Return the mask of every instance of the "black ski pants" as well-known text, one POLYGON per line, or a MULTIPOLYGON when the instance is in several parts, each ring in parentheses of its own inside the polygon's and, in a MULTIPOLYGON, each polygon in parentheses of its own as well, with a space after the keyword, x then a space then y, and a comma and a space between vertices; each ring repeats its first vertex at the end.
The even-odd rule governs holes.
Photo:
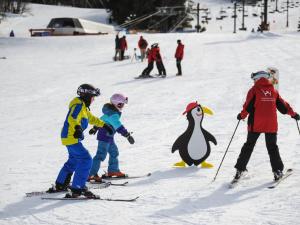
POLYGON ((121 53, 120 57, 120 60, 124 60, 124 58, 125 50, 121 50, 120 53, 121 51, 120 55, 121 53))
POLYGON ((143 70, 142 75, 150 75, 150 73, 152 70, 154 66, 154 62, 153 61, 147 64, 149 65, 143 70))
POLYGON ((176 59, 176 63, 178 71, 178 75, 182 75, 181 62, 181 60, 180 59, 176 59))
MULTIPOLYGON (((284 167, 280 156, 279 149, 277 145, 277 133, 265 133, 265 139, 266 145, 268 152, 272 169, 273 172, 278 170, 282 171, 284 167)), ((236 164, 235 167, 236 169, 242 171, 246 170, 246 167, 249 161, 255 145, 257 140, 261 133, 252 132, 248 132, 247 139, 242 148, 236 164)))
POLYGON ((166 72, 163 62, 159 61, 157 61, 156 64, 159 74, 160 75, 166 75, 166 72))

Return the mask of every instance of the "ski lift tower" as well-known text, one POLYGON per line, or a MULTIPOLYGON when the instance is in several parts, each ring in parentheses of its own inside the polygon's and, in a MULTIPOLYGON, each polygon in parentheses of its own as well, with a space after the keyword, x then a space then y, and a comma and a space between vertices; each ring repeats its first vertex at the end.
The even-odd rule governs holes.
POLYGON ((194 8, 190 6, 190 13, 192 14, 196 14, 197 18, 197 25, 195 27, 197 31, 198 34, 201 30, 200 21, 199 22, 200 15, 200 11, 206 11, 209 9, 205 8, 200 8, 200 4, 198 3, 197 2, 197 6, 198 7, 194 8))
POLYGON ((268 15, 268 0, 264 0, 264 8, 263 19, 260 26, 261 31, 265 31, 269 30, 268 15))
POLYGON ((157 12, 156 15, 157 16, 159 16, 165 18, 159 21, 161 26, 162 26, 162 21, 166 20, 167 19, 172 17, 176 17, 179 18, 183 16, 181 15, 186 15, 186 7, 184 6, 166 6, 162 7, 156 7, 157 12))

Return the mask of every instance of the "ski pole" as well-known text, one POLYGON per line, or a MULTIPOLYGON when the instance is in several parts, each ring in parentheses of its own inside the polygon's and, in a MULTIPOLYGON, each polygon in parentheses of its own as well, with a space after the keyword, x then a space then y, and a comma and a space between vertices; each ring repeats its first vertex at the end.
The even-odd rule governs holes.
POLYGON ((213 182, 215 181, 220 169, 226 155, 228 151, 230 145, 232 141, 238 127, 240 122, 240 120, 239 120, 236 126, 230 141, 227 147, 224 155, 219 166, 215 176, 212 182, 213 182))
POLYGON ((300 135, 300 131, 298 121, 296 119, 296 122, 299 133, 300 135))

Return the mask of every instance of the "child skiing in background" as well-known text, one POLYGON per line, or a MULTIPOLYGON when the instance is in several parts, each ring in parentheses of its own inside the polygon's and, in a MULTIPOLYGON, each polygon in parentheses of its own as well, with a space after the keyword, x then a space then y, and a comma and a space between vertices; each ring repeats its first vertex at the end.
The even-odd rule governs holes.
POLYGON ((93 159, 93 163, 88 180, 88 181, 92 181, 101 182, 101 177, 97 175, 100 168, 101 161, 104 161, 108 153, 109 154, 108 173, 104 176, 113 177, 125 177, 125 174, 120 171, 118 157, 119 153, 118 148, 114 140, 114 136, 116 132, 127 138, 130 144, 134 144, 134 139, 120 121, 121 116, 123 107, 128 103, 128 98, 121 94, 113 94, 110 99, 110 103, 105 104, 102 109, 103 115, 100 119, 106 123, 112 126, 113 130, 113 134, 109 134, 105 129, 94 126, 89 132, 90 134, 94 134, 98 132, 97 137, 98 143, 98 147, 96 155, 93 159))
POLYGON ((53 192, 66 191, 69 186, 70 181, 74 172, 74 176, 71 188, 72 194, 67 194, 66 197, 73 198, 77 198, 82 194, 88 198, 95 198, 95 196, 92 192, 88 191, 85 185, 86 180, 87 180, 92 163, 92 159, 87 149, 83 146, 81 142, 84 138, 83 132, 87 127, 89 123, 102 128, 112 133, 112 129, 102 120, 91 114, 89 108, 95 97, 100 95, 100 90, 88 84, 83 84, 78 87, 77 93, 79 97, 75 97, 69 104, 69 110, 61 132, 61 136, 62 144, 66 146, 69 156, 69 158, 60 171, 56 180, 56 185, 48 190, 49 193, 53 192))
POLYGON ((264 71, 259 71, 251 75, 251 77, 254 81, 254 85, 248 92, 247 97, 242 110, 237 116, 237 120, 245 119, 248 115, 248 130, 247 141, 243 146, 235 166, 237 170, 234 180, 240 179, 244 172, 247 171, 246 167, 250 158, 257 140, 261 133, 265 133, 265 140, 275 181, 279 180, 283 175, 284 166, 280 156, 279 149, 277 145, 277 132, 278 128, 277 115, 277 110, 283 114, 287 114, 296 120, 300 120, 300 117, 285 100, 283 100, 277 91, 269 80, 271 75, 264 71))
POLYGON ((144 69, 142 73, 138 78, 146 78, 153 77, 150 74, 153 68, 154 64, 155 60, 156 62, 157 52, 157 48, 158 44, 156 43, 155 43, 151 45, 151 49, 149 51, 147 55, 148 61, 148 66, 144 69))
POLYGON ((157 44, 156 57, 156 64, 159 74, 159 76, 164 77, 166 77, 166 72, 162 59, 160 52, 160 49, 157 44))

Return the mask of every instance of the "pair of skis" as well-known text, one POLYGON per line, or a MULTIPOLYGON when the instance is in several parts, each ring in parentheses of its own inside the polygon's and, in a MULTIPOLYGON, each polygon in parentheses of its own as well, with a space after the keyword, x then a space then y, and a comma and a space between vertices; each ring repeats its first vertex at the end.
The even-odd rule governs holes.
MULTIPOLYGON (((26 193, 26 197, 42 196, 41 199, 46 200, 95 200, 110 201, 131 202, 136 201, 139 197, 139 196, 132 198, 127 199, 109 198, 102 198, 99 196, 94 197, 96 198, 87 198, 83 196, 81 196, 78 198, 55 197, 43 197, 43 195, 53 194, 46 191, 33 191, 35 192, 30 192, 26 193)), ((126 186, 128 183, 128 181, 121 183, 114 183, 110 181, 106 181, 102 182, 90 182, 90 185, 88 185, 90 189, 101 189, 106 188, 110 186, 126 186)), ((105 177, 102 179, 109 180, 113 180, 134 179, 152 176, 151 175, 151 173, 147 173, 149 174, 138 176, 132 176, 126 175, 123 177, 105 177)), ((67 193, 67 191, 61 191, 59 192, 52 192, 55 193, 67 193)))
MULTIPOLYGON (((270 185, 266 188, 271 189, 272 189, 276 188, 279 184, 287 178, 292 175, 293 171, 293 169, 288 169, 279 180, 275 181, 270 185)), ((237 185, 243 177, 239 178, 241 179, 233 179, 229 184, 229 188, 233 188, 237 186, 237 185)))
POLYGON ((77 198, 55 197, 41 197, 41 199, 46 200, 94 200, 111 201, 128 202, 132 202, 136 201, 139 197, 139 196, 132 198, 125 199, 109 198, 101 198, 100 196, 96 196, 93 198, 89 198, 82 196, 81 196, 77 198))
POLYGON ((148 79, 151 78, 149 79, 154 78, 166 78, 166 75, 149 75, 145 76, 140 76, 133 78, 136 79, 148 79))

